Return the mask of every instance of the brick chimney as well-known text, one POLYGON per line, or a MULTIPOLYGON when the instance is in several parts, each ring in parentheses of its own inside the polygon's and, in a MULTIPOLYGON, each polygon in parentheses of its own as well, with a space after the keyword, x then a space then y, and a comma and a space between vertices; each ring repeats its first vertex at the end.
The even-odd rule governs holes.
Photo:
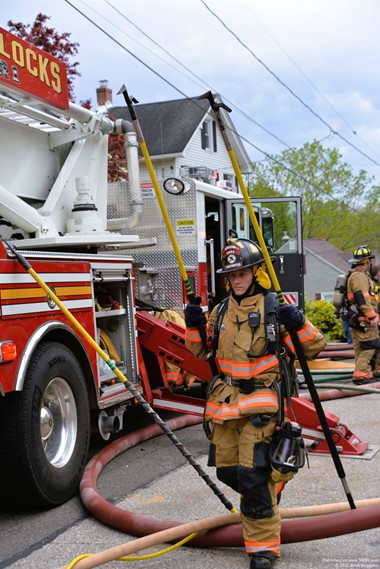
POLYGON ((98 112, 105 114, 107 114, 109 109, 113 105, 112 100, 112 90, 108 86, 108 80, 99 80, 99 86, 96 90, 97 98, 98 112))

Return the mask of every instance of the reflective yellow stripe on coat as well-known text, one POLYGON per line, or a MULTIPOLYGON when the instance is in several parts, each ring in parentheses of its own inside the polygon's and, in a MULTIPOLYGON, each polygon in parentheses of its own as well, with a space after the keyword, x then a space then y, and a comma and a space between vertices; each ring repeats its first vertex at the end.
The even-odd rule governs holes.
POLYGON ((278 360, 276 356, 272 354, 269 354, 254 360, 243 362, 238 362, 223 358, 219 358, 219 362, 220 370, 227 375, 237 379, 249 379, 259 375, 278 365, 278 360))
POLYGON ((247 414, 262 413, 275 414, 278 410, 278 398, 276 392, 262 392, 261 390, 247 395, 239 394, 236 403, 231 403, 220 402, 216 400, 208 400, 205 411, 205 415, 207 418, 220 423, 224 421, 234 419, 247 414))
POLYGON ((191 342, 199 343, 203 341, 202 340, 199 332, 198 329, 192 329, 186 328, 185 331, 185 340, 187 340, 191 342))
MULTIPOLYGON (((302 329, 297 332, 298 337, 301 344, 309 342, 313 340, 317 336, 318 332, 317 328, 316 328, 308 321, 306 321, 302 329)), ((285 337, 284 342, 289 351, 296 355, 296 352, 293 343, 291 339, 290 334, 285 337)))

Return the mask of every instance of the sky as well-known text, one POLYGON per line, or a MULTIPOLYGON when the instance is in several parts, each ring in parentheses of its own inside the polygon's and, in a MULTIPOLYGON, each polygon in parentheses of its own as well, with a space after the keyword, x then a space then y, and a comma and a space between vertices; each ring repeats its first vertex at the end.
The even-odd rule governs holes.
POLYGON ((85 0, 14 0, 0 4, 0 27, 7 29, 9 20, 31 25, 39 12, 49 16, 49 24, 60 33, 69 32, 71 41, 79 43, 79 52, 73 61, 79 61, 80 78, 75 79, 75 91, 78 102, 90 98, 96 109, 96 90, 100 80, 106 80, 113 93, 113 106, 123 106, 124 98, 116 94, 122 85, 141 103, 146 103, 200 96, 210 90, 220 93, 224 102, 232 109, 231 118, 252 161, 263 161, 289 148, 300 148, 307 142, 318 140, 328 147, 337 148, 356 176, 361 168, 375 178, 374 183, 380 184, 380 0, 85 0))

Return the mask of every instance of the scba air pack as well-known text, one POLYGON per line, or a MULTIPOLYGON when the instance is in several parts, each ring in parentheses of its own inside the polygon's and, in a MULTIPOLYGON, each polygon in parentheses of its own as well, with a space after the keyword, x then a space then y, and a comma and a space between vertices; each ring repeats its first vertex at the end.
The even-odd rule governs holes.
POLYGON ((334 289, 333 304, 336 309, 340 309, 344 304, 344 300, 347 294, 347 286, 348 276, 342 274, 338 276, 336 284, 334 289))

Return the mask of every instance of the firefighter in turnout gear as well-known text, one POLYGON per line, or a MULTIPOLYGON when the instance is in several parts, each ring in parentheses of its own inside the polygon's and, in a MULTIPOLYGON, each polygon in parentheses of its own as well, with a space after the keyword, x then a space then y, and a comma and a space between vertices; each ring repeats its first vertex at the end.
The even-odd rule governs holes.
MULTIPOLYGON (((283 401, 281 397, 280 381, 283 362, 291 363, 288 368, 294 370, 294 348, 287 328, 296 329, 307 359, 315 357, 326 345, 323 335, 306 319, 301 311, 294 305, 279 305, 275 295, 268 292, 272 284, 266 271, 262 252, 256 243, 248 240, 230 238, 222 251, 221 268, 217 271, 226 275, 229 297, 213 309, 207 324, 208 335, 214 346, 220 373, 210 382, 205 410, 205 429, 211 442, 210 447, 209 465, 216 466, 217 477, 240 494, 240 505, 245 547, 250 559, 250 569, 270 569, 280 554, 280 536, 281 522, 278 509, 279 493, 285 483, 293 477, 298 468, 278 470, 270 460, 272 441, 278 424, 279 414, 283 414, 286 426, 291 427, 286 414, 287 400, 283 401), (266 297, 276 301, 273 311, 277 342, 269 338, 266 315, 267 307, 266 297), (220 317, 222 304, 225 308, 222 322, 220 317)), ((207 349, 199 332, 199 327, 204 318, 201 307, 190 304, 185 309, 186 330, 185 337, 187 347, 198 357, 207 357, 207 349)))
POLYGON ((352 331, 353 343, 355 354, 355 368, 353 376, 353 383, 357 385, 372 383, 376 381, 373 377, 373 371, 380 371, 380 344, 378 324, 379 320, 378 311, 378 287, 371 277, 371 260, 375 258, 370 249, 367 245, 361 245, 353 253, 353 258, 349 261, 352 265, 347 284, 347 297, 350 307, 350 314, 349 323, 352 331))

